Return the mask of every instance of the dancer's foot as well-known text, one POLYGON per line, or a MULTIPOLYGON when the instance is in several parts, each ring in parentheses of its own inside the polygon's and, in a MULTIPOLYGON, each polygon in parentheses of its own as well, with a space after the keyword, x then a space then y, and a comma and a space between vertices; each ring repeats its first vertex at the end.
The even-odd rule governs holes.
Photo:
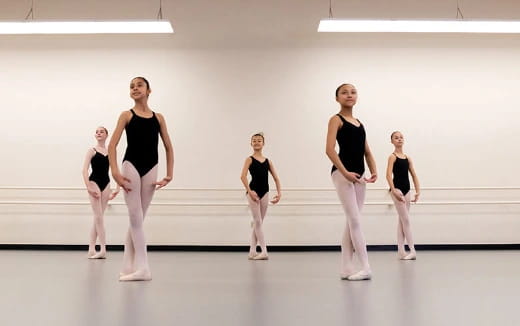
POLYGON ((130 274, 120 276, 119 281, 148 281, 152 280, 151 272, 146 270, 144 271, 137 271, 130 274))
POLYGON ((398 251, 398 259, 403 260, 404 258, 405 257, 406 257, 408 253, 405 251, 398 251))
POLYGON ((347 277, 347 280, 352 281, 370 280, 372 277, 371 273, 370 271, 366 271, 362 270, 360 271, 347 277))
POLYGON ((248 255, 248 260, 254 260, 254 258, 259 254, 256 252, 250 252, 248 255))
POLYGON ((254 257, 253 260, 268 260, 269 258, 267 253, 262 252, 262 253, 259 254, 254 257))
POLYGON ((106 259, 106 252, 100 252, 88 258, 93 259, 106 259))
POLYGON ((412 252, 401 259, 405 260, 416 260, 416 254, 415 252, 412 252))
POLYGON ((123 276, 131 274, 135 272, 136 271, 131 268, 123 268, 119 273, 120 278, 122 276, 123 276))
POLYGON ((95 250, 93 251, 89 250, 87 254, 87 257, 88 259, 92 259, 93 256, 96 255, 96 251, 95 250))
POLYGON ((349 276, 354 274, 355 273, 353 269, 354 268, 345 268, 340 274, 340 278, 343 280, 347 280, 349 276))

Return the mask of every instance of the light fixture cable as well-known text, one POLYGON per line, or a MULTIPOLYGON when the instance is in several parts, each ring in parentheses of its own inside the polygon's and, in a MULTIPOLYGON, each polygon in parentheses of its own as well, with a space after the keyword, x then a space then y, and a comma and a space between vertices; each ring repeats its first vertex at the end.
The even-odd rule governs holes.
POLYGON ((460 19, 464 20, 464 17, 462 12, 460 8, 459 1, 460 0, 457 0, 457 6, 456 19, 460 19))
POLYGON ((34 20, 34 0, 32 0, 31 3, 31 7, 28 13, 25 18, 26 21, 27 19, 28 21, 29 17, 33 20, 34 20))
POLYGON ((329 0, 329 19, 333 19, 332 4, 332 0, 329 0))
POLYGON ((157 15, 157 19, 161 20, 163 19, 162 6, 162 0, 159 0, 159 10, 157 15))

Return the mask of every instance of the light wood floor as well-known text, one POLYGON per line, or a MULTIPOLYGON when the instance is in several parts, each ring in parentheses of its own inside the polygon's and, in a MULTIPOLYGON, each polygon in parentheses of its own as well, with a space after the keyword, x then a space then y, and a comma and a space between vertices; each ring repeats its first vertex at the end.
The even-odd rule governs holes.
POLYGON ((419 251, 418 261, 398 261, 394 252, 368 252, 374 275, 371 281, 357 282, 341 281, 339 277, 339 252, 271 252, 269 261, 247 261, 246 253, 226 252, 149 252, 154 281, 127 283, 118 282, 118 273, 122 258, 122 252, 109 252, 108 260, 88 261, 83 251, 18 251, 0 250, 0 325, 51 325, 56 326, 97 325, 158 325, 291 326, 372 325, 376 326, 485 325, 520 325, 520 251, 419 251))

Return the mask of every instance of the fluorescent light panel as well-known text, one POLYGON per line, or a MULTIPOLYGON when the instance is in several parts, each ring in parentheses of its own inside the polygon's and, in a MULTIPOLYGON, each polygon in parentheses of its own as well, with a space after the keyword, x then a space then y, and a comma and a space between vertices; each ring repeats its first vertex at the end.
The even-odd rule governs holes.
POLYGON ((455 20, 450 21, 434 20, 352 20, 330 19, 321 20, 318 28, 318 32, 379 32, 402 33, 408 32, 417 33, 520 33, 520 21, 477 21, 455 20))
POLYGON ((169 20, 145 21, 42 21, 26 20, 28 21, 8 22, 0 22, 0 34, 132 34, 155 33, 173 33, 173 29, 169 20))

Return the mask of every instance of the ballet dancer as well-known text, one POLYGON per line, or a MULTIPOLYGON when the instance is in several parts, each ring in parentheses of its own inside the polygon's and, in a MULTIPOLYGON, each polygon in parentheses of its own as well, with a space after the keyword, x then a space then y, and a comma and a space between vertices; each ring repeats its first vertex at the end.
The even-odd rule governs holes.
POLYGON ((116 128, 109 144, 109 160, 114 180, 123 188, 125 200, 128 210, 130 224, 124 247, 123 267, 120 273, 119 281, 150 281, 152 277, 148 261, 145 237, 143 227, 144 218, 155 191, 167 185, 173 178, 173 164, 174 158, 172 144, 168 133, 165 119, 162 115, 151 110, 147 103, 151 90, 149 82, 144 77, 136 77, 130 81, 130 96, 134 101, 133 108, 120 114, 116 128), (160 134, 165 150, 167 163, 165 177, 157 182, 158 164, 158 138, 160 134), (126 131, 127 141, 127 148, 123 160, 121 173, 118 166, 116 149, 124 129, 126 131))
POLYGON ((272 161, 263 156, 262 151, 265 139, 263 133, 256 133, 251 138, 251 146, 253 149, 253 154, 246 158, 241 174, 241 180, 246 190, 246 195, 253 219, 253 228, 248 259, 253 260, 268 260, 268 255, 266 243, 262 227, 264 219, 266 215, 269 199, 268 173, 270 172, 276 184, 277 194, 272 198, 271 203, 275 204, 279 202, 281 198, 281 187, 280 182, 272 161), (249 184, 247 176, 248 170, 251 176, 251 180, 249 184), (258 243, 261 249, 259 254, 256 250, 258 243))
POLYGON ((391 142, 395 147, 393 153, 389 156, 386 173, 386 178, 390 188, 391 196, 398 214, 397 240, 398 250, 398 257, 402 260, 415 260, 417 256, 412 235, 409 216, 410 202, 417 202, 420 194, 420 187, 418 178, 415 172, 414 166, 410 157, 403 152, 404 138, 401 132, 395 130, 391 135, 391 142), (415 194, 413 200, 411 200, 409 173, 411 174, 415 189, 415 194), (405 239, 411 252, 407 253, 405 249, 405 239))
POLYGON ((372 275, 371 269, 369 264, 365 238, 361 226, 361 212, 365 197, 366 183, 374 183, 377 179, 376 164, 366 138, 366 134, 363 124, 353 116, 353 108, 357 101, 358 95, 356 88, 351 84, 342 84, 335 90, 336 100, 340 105, 340 111, 329 119, 326 143, 326 154, 333 164, 332 171, 332 180, 346 216, 346 222, 341 244, 341 269, 340 273, 341 279, 353 281, 371 279, 372 275), (353 262, 353 255, 355 251, 361 265, 361 269, 356 271, 353 262), (364 161, 365 159, 370 171, 370 178, 364 178, 365 166, 364 161), (339 154, 335 151, 336 140, 339 146, 339 154))
POLYGON ((109 201, 115 198, 119 192, 120 188, 118 184, 116 191, 112 192, 110 187, 109 168, 109 163, 105 144, 109 133, 105 127, 98 127, 95 132, 95 138, 97 141, 97 145, 88 149, 85 158, 82 171, 83 179, 88 192, 93 214, 93 224, 91 230, 87 258, 92 259, 106 259, 106 240, 104 222, 104 212, 109 201), (96 242, 99 238, 100 247, 100 251, 96 253, 96 242), (89 166, 92 170, 89 176, 89 166))

